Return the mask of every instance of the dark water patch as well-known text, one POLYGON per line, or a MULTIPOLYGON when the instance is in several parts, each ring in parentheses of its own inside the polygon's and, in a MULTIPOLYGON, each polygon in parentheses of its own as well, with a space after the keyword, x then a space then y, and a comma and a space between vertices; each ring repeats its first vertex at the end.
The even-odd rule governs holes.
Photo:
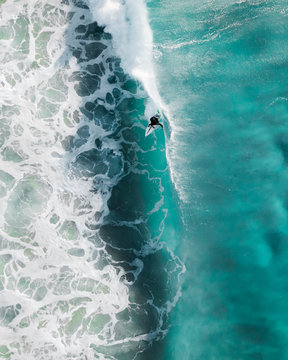
MULTIPOLYGON (((86 44, 86 46, 84 41, 82 41, 79 45, 75 46, 72 47, 73 51, 72 52, 73 56, 77 59, 77 61, 79 64, 99 58, 100 60, 99 67, 100 68, 103 75, 105 72, 105 68, 103 64, 101 66, 101 59, 103 58, 103 52, 107 47, 108 46, 100 42, 94 42, 86 44), (84 44, 86 48, 82 48, 84 44), (101 53, 102 55, 100 58, 101 53)), ((94 66, 89 64, 86 69, 92 73, 98 73, 100 76, 99 71, 95 65, 94 66)))
POLYGON ((109 91, 106 95, 106 101, 109 105, 113 105, 114 103, 114 99, 111 93, 109 91))
POLYGON ((108 82, 111 84, 116 84, 117 83, 117 79, 116 75, 110 75, 108 78, 108 82))
POLYGON ((116 102, 121 98, 122 92, 117 88, 113 88, 112 93, 116 102))
POLYGON ((94 102, 91 102, 89 101, 85 103, 85 109, 90 112, 94 110, 96 105, 94 102))
MULTIPOLYGON (((113 188, 111 196, 108 202, 108 206, 110 210, 110 217, 121 220, 134 221, 140 217, 140 218, 152 210, 154 205, 157 200, 160 200, 160 196, 157 187, 151 183, 146 174, 130 173, 120 180, 118 184, 113 188), (151 188, 151 198, 145 198, 141 189, 144 188, 151 188), (156 198, 158 193, 158 199, 156 198)), ((127 151, 128 159, 135 153, 127 151)), ((126 145, 128 151, 131 146, 126 145)))
POLYGON ((85 33, 86 31, 86 26, 84 25, 79 25, 76 29, 75 27, 75 32, 80 33, 85 33))
POLYGON ((95 141, 95 145, 97 149, 101 149, 102 147, 102 142, 98 137, 95 141))
POLYGON ((76 39, 85 40, 93 40, 108 39, 110 35, 104 32, 104 27, 102 26, 98 26, 97 22, 94 22, 87 25, 79 25, 79 26, 75 28, 75 32, 82 35, 76 35, 76 39))
POLYGON ((70 77, 69 81, 74 82, 78 82, 74 87, 75 90, 78 95, 82 97, 91 95, 92 94, 98 89, 99 89, 101 84, 100 77, 86 73, 78 71, 74 72, 72 76, 70 77))
POLYGON ((106 250, 108 253, 112 258, 114 262, 121 262, 132 263, 135 259, 135 255, 134 251, 129 249, 127 250, 126 250, 122 248, 113 248, 115 247, 108 245, 110 244, 106 244, 106 250))
POLYGON ((87 60, 89 60, 97 58, 97 57, 108 47, 100 42, 94 42, 86 45, 85 48, 86 56, 87 60))
POLYGON ((101 76, 105 74, 105 69, 103 64, 102 63, 98 64, 97 63, 92 65, 87 65, 86 69, 88 69, 86 70, 92 74, 95 74, 99 76, 101 76))
POLYGON ((131 249, 140 250, 144 239, 140 232, 131 227, 123 225, 122 226, 108 225, 103 225, 100 229, 99 233, 102 239, 113 247, 120 249, 122 248, 127 249, 131 249))
MULTIPOLYGON (((142 360, 159 359, 164 359, 163 354, 163 348, 166 348, 167 346, 167 340, 165 337, 163 340, 154 342, 152 346, 143 352, 140 352, 136 354, 135 360, 142 360)), ((175 354, 176 358, 178 355, 179 354, 175 354)))
POLYGON ((131 173, 124 178, 113 188, 111 197, 108 202, 108 206, 111 212, 111 216, 114 218, 132 221, 136 219, 143 214, 145 206, 145 202, 141 190, 140 183, 141 179, 141 175, 137 174, 131 173))
POLYGON ((85 125, 81 127, 77 130, 77 135, 81 138, 85 139, 89 138, 90 134, 89 130, 89 126, 87 125, 85 125))

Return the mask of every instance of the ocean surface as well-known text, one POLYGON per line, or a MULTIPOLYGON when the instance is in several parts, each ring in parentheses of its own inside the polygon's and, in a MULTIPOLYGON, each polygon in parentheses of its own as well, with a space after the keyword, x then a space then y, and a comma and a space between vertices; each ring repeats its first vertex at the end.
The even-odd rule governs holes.
POLYGON ((31 360, 288 360, 288 132, 288 6, 284 0, 176 0, 0 0, 0 359, 31 360), (149 118, 158 111, 165 129, 158 129, 150 136, 144 137, 149 118))

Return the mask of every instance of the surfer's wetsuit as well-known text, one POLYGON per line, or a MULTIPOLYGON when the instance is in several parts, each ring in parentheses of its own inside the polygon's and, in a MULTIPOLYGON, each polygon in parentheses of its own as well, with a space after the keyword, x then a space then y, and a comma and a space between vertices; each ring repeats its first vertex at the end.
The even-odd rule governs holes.
POLYGON ((163 129, 163 125, 160 123, 159 122, 159 118, 155 116, 154 116, 150 118, 150 122, 149 126, 152 126, 153 127, 157 125, 161 126, 162 130, 163 129))

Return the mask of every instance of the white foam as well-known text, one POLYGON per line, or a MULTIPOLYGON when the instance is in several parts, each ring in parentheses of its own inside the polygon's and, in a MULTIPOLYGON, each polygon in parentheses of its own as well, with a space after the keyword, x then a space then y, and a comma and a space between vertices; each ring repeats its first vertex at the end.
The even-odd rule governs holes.
POLYGON ((116 52, 121 59, 121 63, 125 72, 142 82, 143 85, 150 98, 153 99, 155 109, 162 109, 164 105, 162 101, 157 88, 156 79, 153 61, 153 34, 149 24, 147 9, 144 0, 90 0, 91 7, 95 20, 101 24, 106 26, 106 31, 112 34, 114 47, 116 52))
MULTIPOLYGON (((99 239, 98 249, 87 239, 96 239, 96 232, 89 229, 89 223, 95 224, 95 212, 105 210, 112 180, 102 186, 104 194, 91 192, 93 179, 80 178, 71 174, 70 165, 79 153, 92 148, 97 133, 105 137, 105 131, 93 124, 89 124, 91 136, 85 146, 69 153, 62 148, 61 141, 68 135, 73 136, 84 121, 78 125, 73 119, 73 114, 82 104, 82 100, 75 92, 73 84, 67 81, 75 69, 79 71, 79 65, 67 56, 66 32, 68 7, 58 1, 38 1, 20 2, 12 0, 1 6, 0 26, 11 26, 11 39, 0 39, 1 53, 1 124, 0 141, 4 141, 0 154, 0 183, 2 187, 0 214, 0 262, 3 269, 0 279, 3 289, 0 293, 0 307, 9 309, 12 315, 15 307, 15 318, 7 321, 11 330, 1 332, 1 345, 17 344, 14 358, 34 359, 42 352, 48 351, 50 358, 64 359, 63 354, 79 354, 86 346, 85 355, 92 357, 95 352, 88 349, 91 343, 107 344, 110 336, 104 337, 107 331, 113 340, 113 328, 116 321, 114 315, 128 307, 128 286, 120 279, 124 272, 108 264, 99 269, 97 264, 108 257, 99 239), (84 342, 81 336, 87 326, 82 324, 69 333, 69 323, 81 305, 88 325, 95 315, 109 315, 110 320, 98 334, 87 333, 84 342), (23 20, 23 37, 18 44, 14 38, 22 36, 21 32, 14 22, 23 20), (38 40, 46 32, 51 32, 50 40, 38 40), (68 305, 64 313, 59 307, 59 301, 68 305), (74 304, 77 298, 87 299, 80 305, 74 304), (5 172, 8 180, 1 178, 5 172), (27 223, 26 228, 21 225, 22 221, 27 223), (28 285, 20 285, 26 279, 28 285), (42 287, 43 297, 38 291, 42 287), (25 52, 25 39, 28 48, 25 52), (73 256, 70 250, 76 249, 73 256), (19 303, 22 309, 16 308, 19 303)), ((106 141, 105 146, 117 150, 117 144, 106 141)))

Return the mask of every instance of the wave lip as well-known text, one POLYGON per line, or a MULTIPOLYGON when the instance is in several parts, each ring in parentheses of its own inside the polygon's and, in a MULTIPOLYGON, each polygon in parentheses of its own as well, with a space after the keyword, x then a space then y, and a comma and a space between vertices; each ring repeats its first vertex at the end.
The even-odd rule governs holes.
POLYGON ((121 64, 123 68, 128 74, 137 79, 142 83, 147 93, 158 107, 161 107, 162 103, 156 84, 155 72, 153 62, 153 34, 149 24, 147 9, 143 0, 136 1, 132 0, 120 1, 122 0, 90 0, 91 10, 96 21, 105 26, 107 31, 112 34, 114 47, 117 54, 121 59, 121 64))

